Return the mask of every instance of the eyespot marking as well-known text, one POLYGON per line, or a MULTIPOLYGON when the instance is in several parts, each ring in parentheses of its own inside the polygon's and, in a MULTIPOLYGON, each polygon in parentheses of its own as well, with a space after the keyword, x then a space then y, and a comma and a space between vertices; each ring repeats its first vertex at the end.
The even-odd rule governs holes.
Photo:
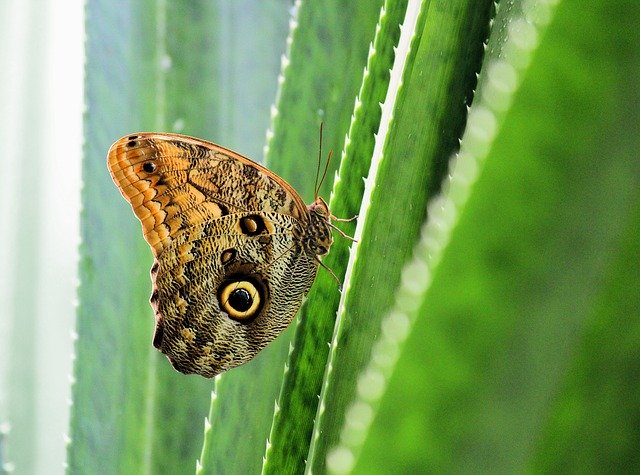
POLYGON ((239 223, 242 233, 250 236, 254 236, 259 234, 263 232, 266 228, 266 226, 263 217, 256 215, 250 215, 241 218, 239 223))
POLYGON ((153 162, 145 162, 142 167, 143 171, 147 173, 152 173, 157 170, 157 165, 153 162))
POLYGON ((237 252, 234 248, 230 248, 225 250, 221 253, 220 259, 222 264, 224 265, 229 263, 233 260, 234 260, 237 254, 237 252))
POLYGON ((250 280, 225 281, 220 288, 218 293, 218 297, 221 308, 232 319, 242 323, 249 323, 258 315, 263 303, 264 299, 262 291, 250 280))

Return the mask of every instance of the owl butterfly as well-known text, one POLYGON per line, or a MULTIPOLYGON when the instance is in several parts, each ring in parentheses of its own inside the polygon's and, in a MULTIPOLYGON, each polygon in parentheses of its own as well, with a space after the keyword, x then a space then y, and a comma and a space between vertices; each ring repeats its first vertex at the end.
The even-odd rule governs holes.
POLYGON ((331 214, 325 201, 318 197, 308 207, 288 183, 262 166, 230 150, 206 141, 176 134, 141 133, 124 137, 113 144, 108 153, 108 167, 114 181, 142 224, 144 236, 153 252, 151 305, 154 309, 156 321, 153 343, 171 362, 178 371, 210 377, 249 361, 287 327, 297 312, 316 275, 320 256, 327 254, 332 243, 331 214))

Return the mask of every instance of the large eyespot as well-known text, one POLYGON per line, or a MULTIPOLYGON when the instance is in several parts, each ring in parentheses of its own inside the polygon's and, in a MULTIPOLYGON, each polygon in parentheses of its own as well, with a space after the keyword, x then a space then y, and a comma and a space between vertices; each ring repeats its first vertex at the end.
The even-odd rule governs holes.
POLYGON ((254 283, 248 280, 239 280, 237 281, 230 281, 224 282, 219 291, 219 300, 222 310, 226 312, 230 318, 243 322, 253 319, 257 314, 262 305, 262 295, 254 283))

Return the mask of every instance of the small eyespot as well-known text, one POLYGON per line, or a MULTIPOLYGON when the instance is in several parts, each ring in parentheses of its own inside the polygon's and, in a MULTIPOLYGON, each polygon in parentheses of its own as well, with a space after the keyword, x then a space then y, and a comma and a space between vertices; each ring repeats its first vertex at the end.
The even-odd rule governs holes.
POLYGON ((262 233, 266 228, 264 220, 261 216, 257 215, 249 215, 241 218, 239 223, 242 233, 249 236, 253 236, 262 233))
POLYGON ((126 145, 128 148, 132 148, 137 146, 138 144, 138 136, 130 136, 129 138, 128 136, 128 141, 126 145))
POLYGON ((236 256, 237 252, 234 248, 230 248, 225 250, 221 253, 220 259, 222 264, 227 264, 232 261, 236 256))
POLYGON ((145 162, 142 167, 143 171, 144 171, 147 173, 153 173, 156 169, 157 167, 155 163, 151 162, 145 162))
POLYGON ((245 322, 256 316, 261 305, 261 294, 252 282, 245 280, 241 281, 226 282, 220 290, 219 295, 219 299, 222 310, 226 312, 230 318, 241 322, 245 322))

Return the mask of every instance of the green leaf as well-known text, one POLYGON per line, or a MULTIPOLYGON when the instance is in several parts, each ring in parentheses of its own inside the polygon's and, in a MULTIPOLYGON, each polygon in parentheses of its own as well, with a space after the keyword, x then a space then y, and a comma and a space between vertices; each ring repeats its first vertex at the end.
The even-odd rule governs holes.
MULTIPOLYGON (((367 47, 372 38, 379 7, 379 2, 351 2, 332 0, 321 2, 296 2, 296 16, 292 22, 291 47, 284 62, 283 81, 277 97, 266 157, 270 168, 292 184, 303 197, 312 197, 317 162, 318 132, 321 119, 325 122, 324 147, 339 151, 348 128, 349 120, 366 61, 367 47)), ((201 473, 218 473, 223 470, 235 473, 255 473, 261 467, 274 411, 274 403, 281 383, 293 326, 247 364, 223 375, 217 384, 206 433, 200 466, 201 473), (247 420, 252 422, 248 426, 242 422, 247 420)), ((281 439, 282 446, 289 449, 291 440, 281 439)), ((330 281, 331 293, 336 294, 336 283, 330 281)))
MULTIPOLYGON (((339 296, 335 279, 325 269, 321 271, 308 297, 308 302, 296 328, 296 334, 289 357, 288 364, 270 435, 270 440, 263 468, 264 473, 292 473, 304 467, 309 448, 318 399, 325 370, 325 364, 329 351, 328 343, 332 335, 339 296)), ((338 216, 356 216, 364 190, 363 177, 368 171, 381 113, 380 104, 384 99, 389 81, 389 72, 393 63, 394 51, 399 35, 399 26, 404 16, 406 1, 387 2, 382 10, 374 41, 370 50, 367 66, 352 118, 351 126, 340 164, 339 178, 335 182, 330 204, 331 211, 338 216)), ((329 255, 322 262, 337 275, 342 277, 346 268, 350 241, 336 234, 336 240, 329 255)), ((340 225, 347 234, 352 235, 356 225, 352 222, 340 225)))
POLYGON ((419 234, 421 222, 425 217, 427 198, 438 192, 448 157, 456 150, 466 119, 466 103, 473 93, 491 18, 493 3, 489 1, 453 5, 436 2, 409 2, 388 94, 383 109, 382 123, 366 188, 356 236, 359 240, 352 253, 347 275, 347 290, 342 302, 314 432, 314 439, 309 459, 314 472, 325 472, 328 451, 339 440, 347 406, 363 383, 357 378, 368 362, 385 311, 393 302, 403 264, 411 257, 412 246, 419 234))
MULTIPOLYGON (((140 226, 109 177, 106 167, 106 153, 111 143, 124 134, 142 130, 178 131, 224 142, 231 135, 231 125, 224 125, 230 115, 237 113, 234 104, 221 105, 219 83, 233 83, 231 68, 226 67, 219 49, 220 30, 212 27, 224 20, 230 11, 210 2, 134 2, 118 5, 100 0, 91 0, 87 6, 87 47, 86 88, 88 112, 85 121, 85 146, 81 260, 75 374, 68 466, 71 473, 184 473, 193 471, 202 446, 202 424, 208 409, 213 382, 198 377, 179 374, 151 345, 154 321, 149 303, 151 254, 140 232, 140 226)), ((273 61, 264 61, 265 68, 252 70, 256 77, 266 77, 274 92, 278 49, 282 43, 272 34, 273 42, 261 41, 264 49, 270 43, 273 61)), ((267 123, 269 101, 261 98, 262 124, 267 123)), ((264 138, 260 137, 243 143, 249 150, 264 138)))
MULTIPOLYGON (((631 26, 639 14, 629 16, 624 2, 564 2, 554 10, 554 2, 523 2, 505 22, 507 41, 484 67, 480 100, 471 110, 469 124, 445 194, 429 209, 444 209, 430 215, 423 234, 424 245, 416 248, 416 259, 433 279, 423 296, 409 290, 415 283, 405 278, 398 297, 419 299, 414 328, 410 331, 401 313, 389 314, 384 326, 387 337, 394 334, 401 353, 375 415, 376 397, 364 390, 345 428, 373 419, 355 473, 379 473, 382 466, 409 472, 575 472, 632 471, 638 460, 637 403, 631 394, 637 393, 637 318, 620 318, 619 311, 639 314, 634 291, 639 275, 637 266, 628 266, 625 257, 639 248, 631 236, 638 223, 640 167, 636 159, 638 114, 628 116, 624 105, 639 94, 627 95, 629 85, 638 81, 638 54, 630 60, 639 36, 631 26), (442 261, 433 269, 429 263, 435 240, 452 231, 442 250, 442 261), (609 9, 627 13, 608 17, 609 28, 597 28, 598 22, 609 9), (450 213, 463 202, 457 216, 450 213)), ((369 370, 386 354, 382 348, 371 359, 369 370)))
MULTIPOLYGON (((106 151, 113 140, 135 127, 137 122, 142 122, 144 102, 140 101, 132 73, 144 58, 128 57, 127 53, 139 27, 131 18, 119 18, 118 11, 107 2, 94 1, 87 4, 87 31, 86 100, 89 111, 85 119, 85 136, 81 228, 79 307, 77 317, 77 334, 70 436, 67 460, 69 473, 80 473, 92 466, 95 471, 109 469, 113 473, 142 466, 145 442, 144 431, 147 410, 146 387, 150 371, 150 355, 148 347, 152 318, 145 298, 150 289, 146 271, 151 261, 146 246, 139 235, 139 224, 135 222, 111 181, 105 165, 106 151), (101 54, 107 48, 114 52, 113 57, 101 54)), ((153 116, 152 105, 147 105, 146 115, 153 116)))

